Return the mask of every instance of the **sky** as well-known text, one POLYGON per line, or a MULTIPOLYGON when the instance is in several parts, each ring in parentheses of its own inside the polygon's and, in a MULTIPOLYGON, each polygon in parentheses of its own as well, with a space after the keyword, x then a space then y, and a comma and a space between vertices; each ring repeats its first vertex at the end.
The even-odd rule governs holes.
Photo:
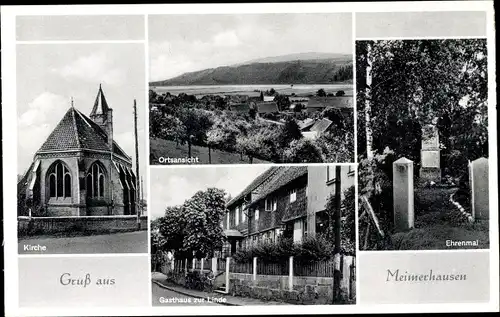
POLYGON ((205 15, 150 15, 148 19, 149 23, 150 81, 168 79, 184 73, 203 69, 235 64, 258 58, 308 52, 352 54, 352 13, 303 13, 301 14, 257 14, 205 15))
POLYGON ((59 15, 56 16, 44 15, 38 16, 16 16, 16 38, 21 41, 62 40, 144 40, 144 16, 140 15, 59 15))
POLYGON ((205 166, 189 167, 185 166, 165 167, 156 167, 151 169, 151 199, 149 209, 151 219, 155 219, 164 215, 165 207, 180 205, 186 200, 190 198, 197 192, 212 187, 223 189, 233 197, 237 195, 259 175, 269 168, 269 165, 241 165, 239 166, 205 166))
POLYGON ((133 100, 137 99, 139 145, 140 173, 147 185, 146 174, 147 158, 145 144, 145 113, 147 105, 145 93, 144 44, 111 44, 24 44, 16 46, 17 70, 18 161, 17 174, 23 174, 32 161, 34 155, 62 118, 71 105, 71 98, 73 98, 75 108, 89 116, 93 106, 100 83, 109 106, 113 111, 113 119, 114 139, 135 162, 135 156, 133 122, 133 100))

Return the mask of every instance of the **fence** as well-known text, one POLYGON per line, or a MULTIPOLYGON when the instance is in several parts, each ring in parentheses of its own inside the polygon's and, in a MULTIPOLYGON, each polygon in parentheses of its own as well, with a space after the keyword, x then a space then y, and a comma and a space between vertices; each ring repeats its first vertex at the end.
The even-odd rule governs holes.
MULTIPOLYGON (((203 259, 203 266, 201 259, 174 259, 173 271, 177 273, 187 273, 194 270, 199 270, 203 267, 203 271, 212 270, 217 278, 213 285, 224 286, 226 292, 233 292, 239 296, 265 296, 259 293, 272 288, 284 300, 290 299, 291 292, 318 294, 315 298, 302 298, 303 303, 314 302, 322 304, 331 302, 333 294, 332 288, 334 283, 333 279, 335 270, 340 271, 340 284, 341 296, 350 303, 354 302, 356 297, 356 269, 354 256, 342 255, 335 260, 317 261, 302 261, 298 258, 290 257, 279 262, 272 262, 254 258, 250 261, 239 263, 230 258, 221 258, 203 259), (250 293, 246 294, 249 289, 244 287, 250 287, 250 293)), ((167 268, 162 264, 163 269, 167 268)))
POLYGON ((230 272, 235 273, 240 273, 253 274, 253 263, 251 262, 238 263, 234 261, 231 261, 230 264, 230 272))
POLYGON ((318 261, 312 262, 294 261, 294 275, 299 276, 303 276, 326 277, 333 277, 334 275, 335 264, 333 260, 327 261, 318 261))
POLYGON ((258 261, 257 259, 257 274, 260 275, 289 275, 289 265, 288 260, 286 260, 282 262, 270 262, 258 261))

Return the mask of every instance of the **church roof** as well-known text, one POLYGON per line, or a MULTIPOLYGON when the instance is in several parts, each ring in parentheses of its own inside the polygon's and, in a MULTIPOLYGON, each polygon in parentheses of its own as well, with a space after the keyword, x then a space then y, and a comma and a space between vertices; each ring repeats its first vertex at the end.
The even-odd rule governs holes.
POLYGON ((99 89, 94 104, 90 117, 101 114, 107 114, 110 108, 109 108, 102 89, 101 85, 99 85, 99 89))
MULTIPOLYGON (((109 151, 109 147, 107 143, 107 136, 105 131, 93 121, 82 113, 73 107, 70 107, 56 127, 48 137, 41 147, 37 152, 54 152, 85 149, 103 151, 109 151)), ((114 153, 130 160, 130 158, 119 146, 116 142, 113 142, 113 153, 114 153)))

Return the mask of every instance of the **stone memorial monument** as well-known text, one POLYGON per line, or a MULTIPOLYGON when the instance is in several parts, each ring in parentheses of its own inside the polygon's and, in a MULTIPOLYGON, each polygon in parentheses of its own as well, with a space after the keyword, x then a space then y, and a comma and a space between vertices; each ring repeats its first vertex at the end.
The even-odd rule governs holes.
POLYGON ((471 201, 472 217, 476 220, 489 220, 489 177, 488 158, 481 157, 474 161, 470 162, 469 167, 469 172, 471 196, 471 201))
POLYGON ((414 227, 414 196, 413 173, 413 161, 403 157, 393 163, 393 192, 394 214, 394 228, 396 232, 406 231, 414 227))
POLYGON ((422 130, 421 163, 420 171, 419 175, 421 180, 427 182, 432 181, 436 183, 441 183, 440 153, 439 140, 439 136, 438 131, 436 126, 432 124, 423 127, 422 130))

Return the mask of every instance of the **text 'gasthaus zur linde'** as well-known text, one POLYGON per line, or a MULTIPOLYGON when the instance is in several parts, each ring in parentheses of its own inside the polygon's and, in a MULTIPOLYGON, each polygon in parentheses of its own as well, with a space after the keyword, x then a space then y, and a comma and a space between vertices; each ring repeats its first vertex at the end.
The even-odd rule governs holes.
POLYGON ((387 273, 386 282, 432 282, 459 281, 463 281, 467 280, 467 274, 450 273, 452 274, 435 273, 432 269, 425 273, 411 273, 407 271, 402 272, 398 269, 394 270, 387 269, 387 273))

